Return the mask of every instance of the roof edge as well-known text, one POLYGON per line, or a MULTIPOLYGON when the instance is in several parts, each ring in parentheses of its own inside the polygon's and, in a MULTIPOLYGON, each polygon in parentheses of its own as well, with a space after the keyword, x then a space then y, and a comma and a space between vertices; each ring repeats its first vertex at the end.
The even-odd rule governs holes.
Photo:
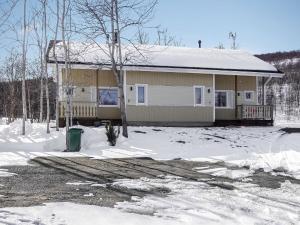
MULTIPOLYGON (((131 67, 151 68, 153 68, 160 69, 158 68, 167 69, 189 69, 194 70, 223 71, 242 72, 262 73, 275 74, 280 74, 284 75, 284 73, 283 72, 276 69, 276 71, 270 70, 260 70, 242 69, 238 69, 220 68, 200 67, 188 67, 172 66, 152 65, 146 65, 140 64, 142 65, 136 64, 131 64, 127 65, 123 65, 130 68, 131 67)), ((77 62, 71 61, 70 64, 79 65, 88 65, 93 66, 91 65, 98 66, 111 66, 111 64, 100 63, 84 62, 77 62)), ((56 63, 56 61, 47 59, 47 63, 56 63)), ((66 63, 63 61, 57 61, 57 63, 62 64, 66 63)))

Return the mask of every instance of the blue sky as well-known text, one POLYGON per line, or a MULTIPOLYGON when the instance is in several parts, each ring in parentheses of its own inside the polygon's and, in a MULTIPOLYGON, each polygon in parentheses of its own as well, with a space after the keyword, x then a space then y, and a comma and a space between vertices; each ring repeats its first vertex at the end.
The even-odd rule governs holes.
MULTIPOLYGON (((167 28, 170 35, 174 35, 184 46, 191 47, 198 47, 197 40, 202 39, 202 47, 207 48, 213 48, 221 43, 228 49, 231 45, 231 40, 227 37, 230 31, 237 33, 237 41, 239 48, 250 52, 254 54, 279 51, 300 50, 300 0, 160 0, 153 19, 149 24, 153 26, 161 25, 162 28, 167 28)), ((0 35, 2 46, 2 51, 0 51, 0 60, 6 53, 6 48, 11 50, 11 44, 13 40, 8 38, 8 33, 0 35)), ((19 4, 11 20, 16 21, 22 17, 22 5, 19 4)), ((152 34, 151 38, 152 42, 156 38, 156 34, 155 30, 149 30, 152 34)), ((28 8, 34 8, 32 5, 36 4, 36 1, 28 1, 29 5, 28 8)), ((34 55, 34 51, 30 51, 28 55, 34 55)))
POLYGON ((197 41, 201 38, 203 47, 214 47, 222 42, 227 49, 232 44, 228 38, 228 33, 232 31, 237 33, 237 42, 240 48, 255 53, 295 50, 300 49, 300 0, 160 0, 155 16, 152 24, 160 24, 164 27, 168 28, 169 32, 177 37, 185 46, 192 47, 197 47, 197 41))

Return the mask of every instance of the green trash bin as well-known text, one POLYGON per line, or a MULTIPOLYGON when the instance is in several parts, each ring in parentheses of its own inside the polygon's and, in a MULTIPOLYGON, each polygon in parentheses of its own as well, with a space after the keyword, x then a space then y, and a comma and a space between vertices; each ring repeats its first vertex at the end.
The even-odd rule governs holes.
POLYGON ((77 128, 70 128, 67 134, 67 143, 68 149, 66 150, 72 152, 76 152, 80 151, 81 145, 81 134, 83 133, 83 129, 77 128))

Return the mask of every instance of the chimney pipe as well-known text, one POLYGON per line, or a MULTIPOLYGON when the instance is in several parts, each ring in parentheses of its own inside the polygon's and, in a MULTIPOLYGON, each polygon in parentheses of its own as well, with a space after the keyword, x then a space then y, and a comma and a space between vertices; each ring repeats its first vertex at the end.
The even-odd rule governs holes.
POLYGON ((202 42, 203 41, 199 40, 198 41, 199 48, 201 48, 201 44, 202 42))

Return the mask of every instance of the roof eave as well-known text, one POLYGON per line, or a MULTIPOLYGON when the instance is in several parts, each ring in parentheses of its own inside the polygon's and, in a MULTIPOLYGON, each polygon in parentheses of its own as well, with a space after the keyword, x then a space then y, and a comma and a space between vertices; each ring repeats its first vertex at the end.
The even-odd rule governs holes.
MULTIPOLYGON (((242 70, 236 69, 232 69, 212 68, 208 68, 186 67, 166 66, 144 65, 124 65, 124 69, 128 71, 139 71, 158 72, 162 72, 185 73, 200 73, 204 74, 227 75, 231 75, 250 76, 269 77, 273 77, 282 78, 285 74, 280 71, 255 70, 240 69, 242 70)), ((111 64, 106 64, 87 62, 70 62, 73 68, 98 69, 108 68, 111 64)), ((57 63, 53 60, 49 59, 46 61, 50 64, 54 64, 57 63)), ((58 61, 58 64, 64 64, 64 61, 58 61)))

